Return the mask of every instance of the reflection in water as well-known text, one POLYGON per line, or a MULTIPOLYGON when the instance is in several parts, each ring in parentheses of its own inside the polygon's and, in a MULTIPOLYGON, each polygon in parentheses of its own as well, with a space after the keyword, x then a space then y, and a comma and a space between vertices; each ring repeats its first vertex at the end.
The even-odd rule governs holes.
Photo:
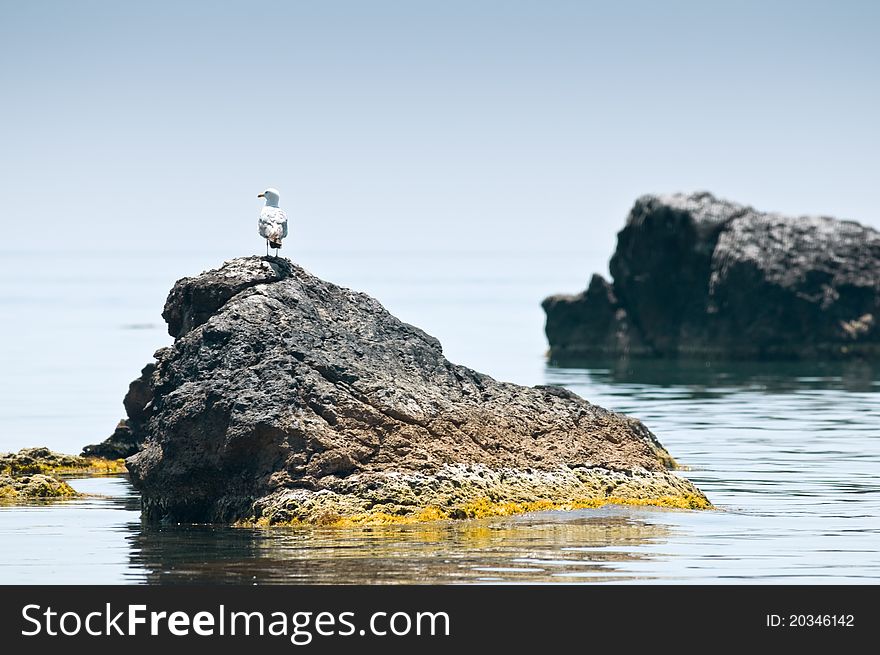
POLYGON ((139 499, 126 479, 118 476, 68 480, 76 490, 90 495, 84 498, 11 505, 0 508, 0 584, 94 584, 123 582, 128 568, 129 550, 126 537, 139 527, 139 499))
POLYGON ((602 582, 606 581, 863 583, 880 581, 880 484, 880 384, 876 370, 859 364, 704 364, 646 361, 578 368, 546 368, 545 383, 565 385, 593 402, 641 418, 688 471, 686 475, 705 491, 720 511, 697 512, 628 507, 542 513, 469 522, 350 528, 240 529, 199 526, 142 526, 137 514, 138 499, 124 477, 70 481, 75 488, 97 495, 61 504, 0 507, 0 582, 316 583, 602 582))
POLYGON ((632 359, 585 359, 568 361, 561 365, 548 366, 546 376, 557 384, 564 384, 568 381, 578 383, 587 379, 606 384, 635 384, 665 387, 680 387, 694 394, 702 390, 710 393, 751 389, 772 392, 796 391, 806 389, 835 389, 860 392, 879 391, 880 367, 869 362, 859 361, 806 362, 800 361, 758 362, 718 362, 698 360, 632 359))
POLYGON ((628 515, 626 509, 606 508, 569 513, 547 512, 525 516, 467 522, 337 528, 253 529, 195 527, 163 529, 146 529, 132 535, 132 568, 147 571, 147 580, 153 583, 212 582, 253 583, 450 583, 474 581, 510 581, 533 582, 551 581, 562 572, 588 579, 604 579, 621 573, 618 563, 645 557, 632 549, 662 542, 670 532, 668 526, 650 523, 628 515))

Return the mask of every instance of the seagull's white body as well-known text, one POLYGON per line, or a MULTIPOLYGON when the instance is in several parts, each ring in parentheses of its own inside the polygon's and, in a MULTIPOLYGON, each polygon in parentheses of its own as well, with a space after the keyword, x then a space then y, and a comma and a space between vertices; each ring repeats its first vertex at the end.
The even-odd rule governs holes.
POLYGON ((288 236, 288 224, 285 212, 278 206, 280 195, 277 190, 270 188, 257 196, 261 198, 265 198, 266 204, 261 211, 258 222, 259 235, 267 240, 267 256, 269 247, 277 249, 281 248, 283 239, 288 236))
POLYGON ((284 211, 278 207, 267 206, 262 208, 259 218, 258 224, 259 234, 270 242, 279 243, 288 236, 288 224, 286 215, 284 211))

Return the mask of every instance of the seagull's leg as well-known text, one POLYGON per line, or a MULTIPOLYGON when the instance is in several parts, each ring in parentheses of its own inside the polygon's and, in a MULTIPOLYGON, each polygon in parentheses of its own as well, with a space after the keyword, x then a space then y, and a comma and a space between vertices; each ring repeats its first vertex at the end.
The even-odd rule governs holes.
POLYGON ((269 241, 267 238, 266 243, 266 248, 267 246, 266 253, 267 258, 269 255, 269 241))

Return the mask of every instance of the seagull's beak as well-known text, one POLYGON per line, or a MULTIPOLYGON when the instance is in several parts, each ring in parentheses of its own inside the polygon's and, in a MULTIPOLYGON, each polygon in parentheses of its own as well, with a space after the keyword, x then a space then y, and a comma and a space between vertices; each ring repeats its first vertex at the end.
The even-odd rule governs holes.
POLYGON ((257 195, 257 198, 264 198, 265 196, 265 194, 263 193, 261 193, 257 195))

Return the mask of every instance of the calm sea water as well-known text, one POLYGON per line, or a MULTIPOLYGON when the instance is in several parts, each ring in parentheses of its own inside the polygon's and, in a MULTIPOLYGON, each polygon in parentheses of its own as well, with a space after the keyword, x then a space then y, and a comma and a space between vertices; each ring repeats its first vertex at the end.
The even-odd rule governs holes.
MULTIPOLYGON (((91 495, 79 500, 0 507, 0 583, 401 582, 657 582, 876 583, 880 578, 880 369, 857 364, 721 364, 652 362, 585 362, 579 369, 547 366, 539 301, 550 292, 580 290, 592 271, 604 268, 600 253, 315 253, 296 258, 319 276, 375 295, 395 314, 440 338, 450 359, 517 383, 563 385, 596 403, 640 417, 687 470, 683 472, 706 492, 719 510, 702 512, 612 507, 572 512, 547 512, 494 520, 350 529, 252 530, 202 526, 142 526, 136 496, 125 477, 71 480, 74 487, 91 495)), ((166 292, 175 279, 215 265, 231 253, 79 253, 42 258, 26 252, 4 252, 0 266, 0 451, 41 444, 70 453, 107 435, 122 412, 121 399, 128 384, 155 349, 169 342, 159 315, 166 292)))

